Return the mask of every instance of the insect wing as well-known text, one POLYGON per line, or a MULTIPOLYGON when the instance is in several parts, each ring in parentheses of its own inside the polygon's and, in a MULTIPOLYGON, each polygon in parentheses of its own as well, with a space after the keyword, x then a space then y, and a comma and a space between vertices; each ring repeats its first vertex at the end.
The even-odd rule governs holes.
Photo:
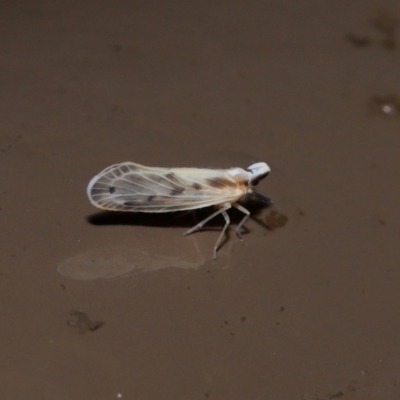
POLYGON ((235 201, 246 193, 246 189, 242 187, 230 176, 223 170, 188 168, 157 168, 147 167, 130 162, 126 162, 108 167, 90 181, 87 190, 88 196, 93 205, 102 209, 118 211, 149 212, 163 212, 194 209, 212 205, 235 201))

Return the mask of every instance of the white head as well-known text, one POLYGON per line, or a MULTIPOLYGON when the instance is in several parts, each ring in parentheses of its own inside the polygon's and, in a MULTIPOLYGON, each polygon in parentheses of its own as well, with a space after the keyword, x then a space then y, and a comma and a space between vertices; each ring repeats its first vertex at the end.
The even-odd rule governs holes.
POLYGON ((256 186, 259 182, 261 180, 266 177, 269 173, 270 171, 270 167, 264 162, 260 162, 250 165, 247 169, 247 171, 251 173, 250 183, 252 186, 256 186))

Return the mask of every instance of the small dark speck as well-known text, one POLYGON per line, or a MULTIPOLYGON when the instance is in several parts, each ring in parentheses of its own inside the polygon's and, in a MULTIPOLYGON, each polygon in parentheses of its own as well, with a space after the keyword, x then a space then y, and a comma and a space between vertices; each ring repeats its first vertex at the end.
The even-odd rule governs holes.
POLYGON ((191 287, 189 286, 188 285, 187 290, 191 290, 191 287))
POLYGON ((207 391, 205 394, 206 399, 207 398, 210 398, 211 394, 211 391, 207 391))
POLYGON ((72 317, 71 319, 67 321, 68 326, 72 327, 77 328, 79 329, 80 333, 85 333, 89 331, 95 331, 97 330, 105 324, 103 321, 94 321, 90 320, 87 314, 81 311, 75 310, 71 310, 70 314, 72 317))
POLYGON ((351 33, 347 33, 345 37, 346 40, 356 47, 364 47, 368 46, 372 44, 372 39, 367 36, 355 35, 357 34, 351 33))
POLYGON ((389 37, 384 38, 381 42, 382 47, 388 50, 392 50, 396 49, 397 45, 396 41, 394 37, 389 36, 389 37))
POLYGON ((120 47, 122 46, 118 44, 114 44, 113 46, 112 44, 112 51, 116 53, 119 53, 120 52, 122 47, 120 47))
POLYGON ((288 217, 286 215, 275 210, 271 210, 269 214, 266 216, 265 220, 267 225, 270 229, 274 229, 285 226, 286 225, 288 221, 288 217))
POLYGON ((175 196, 179 195, 184 192, 185 189, 181 188, 174 188, 176 189, 172 189, 170 192, 170 196, 175 196))
POLYGON ((115 187, 109 187, 109 193, 111 194, 115 193, 115 189, 116 191, 115 187))
POLYGON ((247 317, 243 316, 242 315, 241 320, 242 322, 246 322, 247 321, 247 317))
POLYGON ((66 288, 66 286, 65 285, 61 283, 60 285, 63 290, 67 289, 66 288))
POLYGON ((284 312, 285 311, 285 307, 281 306, 280 308, 280 312, 284 312))
POLYGON ((336 392, 338 393, 330 394, 328 398, 330 399, 337 398, 344 396, 343 392, 341 391, 336 392))
POLYGON ((229 325, 229 322, 228 321, 224 321, 224 322, 221 326, 221 328, 224 328, 229 325))
POLYGON ((390 34, 394 31, 398 24, 397 18, 393 18, 391 14, 385 10, 381 10, 376 17, 373 18, 371 22, 374 27, 381 32, 386 34, 390 34))

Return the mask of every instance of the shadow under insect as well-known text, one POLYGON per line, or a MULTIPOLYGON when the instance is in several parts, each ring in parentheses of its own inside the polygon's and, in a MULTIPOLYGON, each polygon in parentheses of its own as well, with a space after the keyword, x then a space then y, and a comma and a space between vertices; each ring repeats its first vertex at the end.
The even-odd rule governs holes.
MULTIPOLYGON (((197 224, 208 217, 217 210, 217 207, 212 206, 188 211, 182 211, 159 213, 128 212, 108 211, 102 211, 89 215, 86 219, 90 224, 99 226, 106 225, 125 225, 155 227, 185 227, 189 228, 197 224)), ((260 225, 269 230, 269 226, 263 222, 258 217, 263 210, 271 206, 272 202, 268 202, 262 201, 249 195, 240 204, 244 206, 250 213, 250 217, 260 225)), ((210 230, 219 230, 224 226, 225 222, 222 215, 214 218, 207 222, 201 229, 201 231, 210 230)), ((244 214, 232 206, 228 211, 231 224, 236 225, 240 223, 244 218, 244 214)), ((243 225, 241 233, 246 234, 249 230, 243 225)))

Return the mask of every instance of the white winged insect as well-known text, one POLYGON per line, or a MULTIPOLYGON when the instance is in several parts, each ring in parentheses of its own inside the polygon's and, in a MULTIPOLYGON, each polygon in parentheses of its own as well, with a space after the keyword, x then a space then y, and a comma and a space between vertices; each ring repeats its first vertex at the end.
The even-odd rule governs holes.
POLYGON ((87 188, 87 194, 92 204, 100 209, 118 211, 157 213, 190 210, 211 206, 217 206, 218 210, 185 233, 187 235, 202 228, 207 222, 219 214, 223 215, 226 223, 214 247, 214 258, 215 260, 218 248, 222 241, 230 220, 226 211, 232 206, 246 214, 236 228, 236 235, 242 240, 241 228, 251 213, 247 209, 235 202, 248 193, 253 194, 265 202, 270 202, 269 199, 253 191, 253 187, 270 173, 270 167, 264 162, 254 163, 245 170, 241 168, 219 169, 179 168, 164 168, 148 167, 131 162, 124 162, 107 168, 91 179, 87 188))

